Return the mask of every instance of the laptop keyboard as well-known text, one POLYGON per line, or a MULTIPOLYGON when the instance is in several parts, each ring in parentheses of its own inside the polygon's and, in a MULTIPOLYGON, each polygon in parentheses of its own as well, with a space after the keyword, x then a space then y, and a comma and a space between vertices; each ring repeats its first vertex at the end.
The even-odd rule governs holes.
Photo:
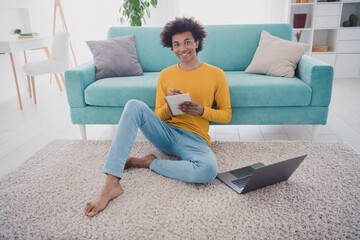
POLYGON ((237 178, 239 179, 244 177, 247 176, 251 175, 255 170, 253 167, 249 166, 245 167, 231 171, 229 172, 237 178))
POLYGON ((249 177, 242 178, 232 181, 232 183, 236 185, 236 186, 240 188, 244 188, 246 184, 251 177, 252 176, 247 176, 249 177))

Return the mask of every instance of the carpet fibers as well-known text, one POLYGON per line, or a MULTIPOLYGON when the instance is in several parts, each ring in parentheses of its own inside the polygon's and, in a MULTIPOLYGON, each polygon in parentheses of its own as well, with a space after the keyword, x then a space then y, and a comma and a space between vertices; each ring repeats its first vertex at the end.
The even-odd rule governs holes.
MULTIPOLYGON (((269 164, 308 153, 308 156, 288 181, 280 183, 242 195, 238 194, 216 179, 211 185, 189 184, 167 178, 145 169, 129 169, 124 172, 121 182, 125 194, 110 202, 105 210, 93 218, 89 218, 84 215, 84 204, 98 194, 105 180, 105 175, 100 172, 112 141, 55 140, 49 144, 0 181, 0 239, 177 239, 360 239, 360 155, 347 144, 340 142, 294 142, 282 141, 258 142, 215 142, 210 145, 218 158, 219 172, 259 162, 269 164)), ((159 157, 164 157, 147 141, 135 142, 132 152, 133 156, 142 156, 148 153, 153 153, 159 157)))

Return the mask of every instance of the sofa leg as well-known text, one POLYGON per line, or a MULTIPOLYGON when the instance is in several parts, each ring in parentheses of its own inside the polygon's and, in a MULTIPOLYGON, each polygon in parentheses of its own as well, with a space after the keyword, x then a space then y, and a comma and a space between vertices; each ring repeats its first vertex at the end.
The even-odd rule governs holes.
POLYGON ((312 125, 312 141, 316 141, 317 139, 320 127, 320 125, 312 125))
POLYGON ((84 124, 78 124, 80 132, 82 139, 83 140, 87 140, 86 129, 86 125, 84 124))

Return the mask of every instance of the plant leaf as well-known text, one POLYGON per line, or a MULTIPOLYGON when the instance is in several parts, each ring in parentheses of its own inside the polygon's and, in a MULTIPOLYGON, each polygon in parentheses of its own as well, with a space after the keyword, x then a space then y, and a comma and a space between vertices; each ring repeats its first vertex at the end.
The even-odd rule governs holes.
POLYGON ((138 0, 133 0, 133 6, 135 10, 139 11, 140 7, 140 1, 138 0))
POLYGON ((157 0, 151 0, 151 4, 155 9, 157 5, 157 0))
POLYGON ((121 23, 128 22, 130 22, 131 26, 142 26, 142 23, 146 24, 145 13, 146 12, 147 17, 151 17, 150 9, 150 5, 156 8, 158 1, 159 0, 122 0, 124 1, 119 10, 120 15, 119 19, 121 23))

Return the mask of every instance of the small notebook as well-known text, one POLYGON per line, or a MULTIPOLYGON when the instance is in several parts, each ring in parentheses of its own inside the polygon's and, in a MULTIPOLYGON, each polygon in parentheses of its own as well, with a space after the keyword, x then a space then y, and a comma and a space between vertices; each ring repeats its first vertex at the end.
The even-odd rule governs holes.
POLYGON ((191 101, 191 98, 189 93, 184 93, 186 94, 182 94, 170 96, 166 96, 165 99, 168 106, 170 110, 172 115, 175 116, 180 114, 184 114, 185 113, 178 109, 178 104, 185 101, 191 101))

